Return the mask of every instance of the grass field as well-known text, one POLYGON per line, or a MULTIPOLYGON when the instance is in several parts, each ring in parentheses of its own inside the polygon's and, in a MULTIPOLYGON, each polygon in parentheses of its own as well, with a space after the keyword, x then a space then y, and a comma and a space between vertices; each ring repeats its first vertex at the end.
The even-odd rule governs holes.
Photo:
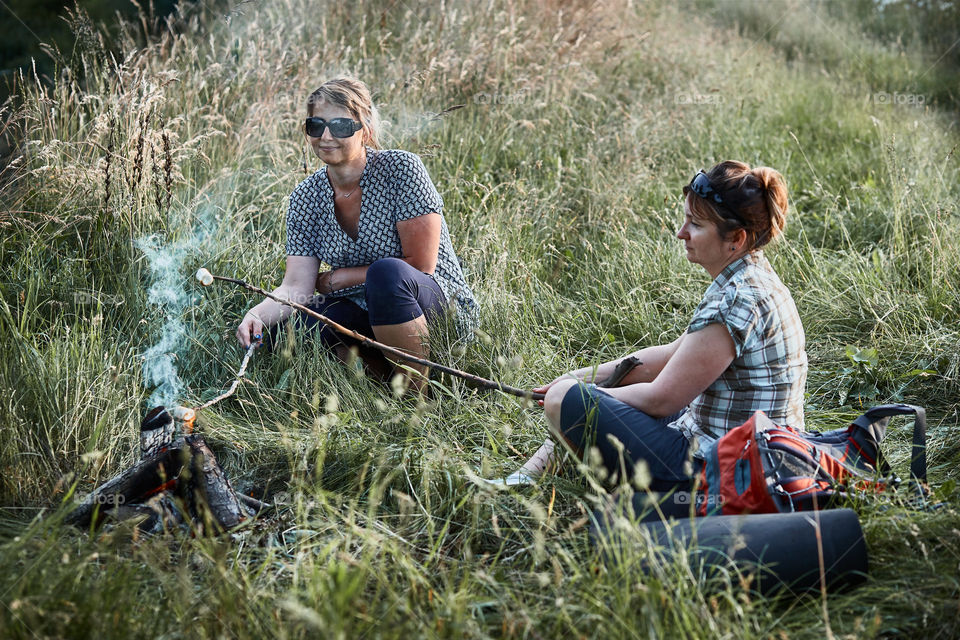
MULTIPOLYGON (((0 637, 333 637, 745 637, 960 637, 960 447, 955 436, 960 420, 960 176, 957 68, 936 62, 945 51, 880 39, 830 2, 455 1, 437 4, 372 0, 348 3, 277 0, 196 8, 159 30, 128 24, 120 59, 108 57, 93 36, 50 85, 22 75, 21 101, 3 110, 4 128, 19 141, 18 154, 3 172, 0 199, 0 637), (794 295, 805 326, 809 358, 808 427, 838 428, 869 404, 900 400, 928 407, 930 480, 942 508, 917 511, 895 498, 857 503, 872 562, 869 582, 851 593, 773 601, 748 592, 734 573, 707 580, 682 561, 642 574, 650 547, 642 540, 605 565, 587 537, 587 516, 602 498, 591 471, 573 469, 528 491, 493 490, 474 480, 511 472, 545 436, 541 411, 513 397, 471 390, 459 381, 438 376, 428 402, 400 399, 309 345, 253 359, 247 384, 198 420, 235 484, 283 493, 290 506, 278 517, 221 538, 143 538, 125 524, 89 535, 61 523, 73 492, 84 493, 131 463, 153 386, 144 380, 144 354, 159 342, 178 372, 185 404, 207 400, 228 384, 242 357, 232 333, 254 298, 223 285, 201 290, 191 278, 199 266, 270 288, 282 277, 285 198, 304 174, 298 128, 310 90, 339 71, 356 74, 373 87, 385 121, 387 145, 420 153, 444 198, 446 220, 481 306, 483 335, 466 346, 437 335, 435 357, 460 368, 529 389, 567 370, 672 338, 684 329, 709 280, 685 260, 673 235, 681 215, 680 189, 698 169, 729 158, 776 167, 788 180, 792 205, 786 237, 767 255, 794 295)), ((884 448, 897 469, 906 470, 910 425, 903 420, 893 427, 884 448)))

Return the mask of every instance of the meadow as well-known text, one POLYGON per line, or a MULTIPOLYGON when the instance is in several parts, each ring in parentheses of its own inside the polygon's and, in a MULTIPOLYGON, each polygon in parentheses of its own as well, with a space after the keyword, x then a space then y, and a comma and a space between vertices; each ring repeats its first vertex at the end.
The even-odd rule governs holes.
MULTIPOLYGON (((168 22, 151 24, 150 7, 120 30, 120 54, 109 53, 98 26, 76 12, 73 30, 87 35, 49 83, 24 72, 15 80, 20 99, 2 107, 3 131, 18 143, 0 176, 0 638, 698 637, 960 637, 960 443, 960 308, 958 71, 940 60, 945 50, 882 38, 832 3, 591 0, 440 2, 274 0, 187 5, 168 22), (200 415, 198 424, 236 485, 285 500, 279 514, 223 537, 141 536, 127 523, 87 533, 62 523, 72 501, 136 460, 139 424, 154 389, 143 368, 145 354, 157 344, 177 371, 186 405, 212 398, 229 383, 243 355, 232 334, 254 297, 223 284, 202 290, 191 277, 199 266, 270 289, 283 275, 285 197, 305 175, 300 125, 307 95, 325 79, 346 71, 371 85, 385 121, 386 145, 420 153, 445 201, 445 218, 481 308, 481 332, 468 344, 435 334, 434 356, 449 365, 530 389, 566 371, 667 340, 683 331, 709 279, 686 261, 674 235, 682 214, 680 189, 698 169, 729 158, 780 169, 788 181, 792 205, 785 237, 766 254, 795 297, 805 328, 810 366, 806 405, 808 428, 836 429, 871 404, 898 400, 926 406, 932 507, 920 508, 897 495, 856 501, 872 561, 868 582, 852 592, 772 600, 750 592, 748 579, 731 570, 708 578, 683 559, 642 572, 651 547, 632 526, 623 534, 633 543, 605 563, 587 536, 590 515, 605 495, 592 469, 574 466, 528 490, 495 489, 476 480, 512 472, 545 437, 542 410, 518 398, 469 388, 460 380, 435 375, 429 399, 413 402, 335 362, 310 342, 255 357, 238 394, 200 415)), ((894 467, 906 473, 910 423, 897 421, 883 446, 894 467)))

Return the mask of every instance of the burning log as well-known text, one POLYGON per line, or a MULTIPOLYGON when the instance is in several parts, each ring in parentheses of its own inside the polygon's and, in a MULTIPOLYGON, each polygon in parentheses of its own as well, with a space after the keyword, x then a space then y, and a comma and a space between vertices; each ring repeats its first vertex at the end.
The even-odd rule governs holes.
POLYGON ((170 446, 150 455, 100 486, 87 496, 71 513, 67 518, 68 523, 81 527, 88 527, 95 518, 99 525, 99 516, 118 507, 147 502, 150 497, 173 486, 183 466, 184 458, 182 447, 170 446))
POLYGON ((141 460, 159 451, 173 440, 175 430, 173 419, 163 406, 158 406, 150 411, 141 423, 140 443, 141 447, 141 460))
POLYGON ((141 460, 94 490, 68 515, 67 522, 83 528, 100 526, 104 515, 109 514, 119 520, 135 517, 146 517, 139 526, 143 531, 158 532, 192 522, 201 532, 217 533, 231 529, 269 506, 258 501, 254 504, 237 494, 203 437, 192 433, 196 412, 191 408, 177 407, 169 412, 162 406, 150 411, 141 423, 141 460), (178 430, 182 435, 174 439, 178 430))
POLYGON ((191 458, 190 475, 183 479, 193 488, 192 495, 197 512, 204 517, 204 524, 213 528, 218 532, 233 529, 253 513, 247 513, 223 470, 218 463, 215 456, 201 436, 193 435, 185 439, 191 458))

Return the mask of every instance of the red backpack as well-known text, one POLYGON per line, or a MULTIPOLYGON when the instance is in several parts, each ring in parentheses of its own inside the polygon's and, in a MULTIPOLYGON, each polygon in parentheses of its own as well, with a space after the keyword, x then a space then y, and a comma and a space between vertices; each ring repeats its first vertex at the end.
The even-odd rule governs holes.
POLYGON ((871 408, 845 428, 822 433, 801 431, 776 425, 762 412, 758 411, 745 423, 723 435, 708 450, 701 475, 697 503, 699 515, 790 512, 829 508, 839 500, 853 494, 896 487, 901 481, 891 470, 879 449, 891 416, 911 414, 915 415, 911 463, 911 477, 923 484, 926 480, 925 432, 926 428, 925 409, 905 404, 888 404, 871 408))

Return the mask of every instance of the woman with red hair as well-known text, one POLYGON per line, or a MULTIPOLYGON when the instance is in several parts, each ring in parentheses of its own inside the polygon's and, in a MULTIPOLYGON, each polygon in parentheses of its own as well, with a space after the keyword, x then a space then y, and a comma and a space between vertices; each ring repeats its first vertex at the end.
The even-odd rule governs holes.
MULTIPOLYGON (((567 373, 536 391, 545 392, 544 409, 554 438, 564 440, 580 455, 595 446, 609 481, 632 481, 638 464, 646 465, 653 491, 689 490, 700 451, 727 431, 745 422, 755 411, 762 410, 775 422, 802 429, 804 392, 807 369, 804 332, 793 299, 763 254, 763 247, 782 234, 788 208, 786 184, 780 173, 768 167, 751 168, 742 162, 726 161, 696 175, 684 189, 684 220, 676 235, 683 243, 688 261, 701 265, 713 279, 684 333, 669 344, 648 347, 631 354, 641 362, 615 388, 599 388, 591 383, 609 377, 621 359, 567 373)), ((549 439, 535 456, 508 480, 510 484, 526 482, 540 473, 553 457, 553 442, 549 439)))

